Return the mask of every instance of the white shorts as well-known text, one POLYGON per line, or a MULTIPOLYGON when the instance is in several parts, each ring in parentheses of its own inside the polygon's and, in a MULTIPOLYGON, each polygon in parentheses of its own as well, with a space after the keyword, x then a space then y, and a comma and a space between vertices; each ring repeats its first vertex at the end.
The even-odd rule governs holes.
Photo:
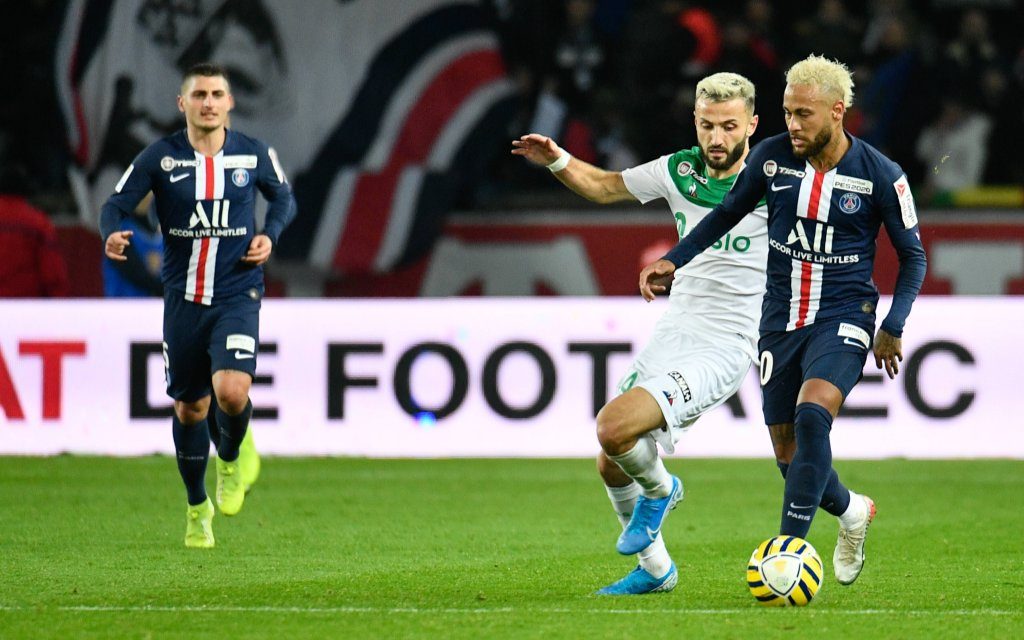
POLYGON ((739 390, 752 362, 749 352, 749 340, 740 334, 715 332, 699 326, 681 326, 676 322, 659 322, 651 340, 638 355, 617 388, 620 394, 635 386, 645 389, 658 402, 667 426, 651 431, 649 435, 669 454, 674 452, 676 443, 683 432, 696 421, 699 416, 723 403, 739 390))

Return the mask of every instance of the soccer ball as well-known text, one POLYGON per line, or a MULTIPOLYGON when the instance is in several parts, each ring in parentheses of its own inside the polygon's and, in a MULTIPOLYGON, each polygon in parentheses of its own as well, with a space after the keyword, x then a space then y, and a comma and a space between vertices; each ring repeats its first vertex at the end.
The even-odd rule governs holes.
POLYGON ((751 593, 762 606, 805 606, 811 601, 819 589, 823 572, 822 561, 813 546, 804 539, 787 535, 782 535, 763 541, 754 551, 747 565, 747 582, 751 593))

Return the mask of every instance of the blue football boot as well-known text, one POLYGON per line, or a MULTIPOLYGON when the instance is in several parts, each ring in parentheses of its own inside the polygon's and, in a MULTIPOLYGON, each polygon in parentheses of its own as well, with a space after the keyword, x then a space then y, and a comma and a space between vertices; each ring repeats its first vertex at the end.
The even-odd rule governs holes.
POLYGON ((673 509, 683 497, 683 487, 679 477, 672 476, 672 484, 670 493, 662 498, 651 499, 642 495, 638 498, 630 521, 618 539, 616 547, 619 553, 626 555, 634 555, 645 549, 652 544, 657 537, 668 512, 673 509))
POLYGON ((659 592, 668 592, 675 588, 678 581, 678 572, 674 562, 664 576, 657 578, 639 566, 623 578, 597 591, 596 595, 638 595, 659 592))

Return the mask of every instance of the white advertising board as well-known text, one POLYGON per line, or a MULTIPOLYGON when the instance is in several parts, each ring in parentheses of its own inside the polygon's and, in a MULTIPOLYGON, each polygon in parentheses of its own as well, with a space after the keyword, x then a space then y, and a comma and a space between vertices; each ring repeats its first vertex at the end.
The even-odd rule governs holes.
MULTIPOLYGON (((272 455, 344 455, 382 457, 570 457, 597 454, 593 417, 649 334, 665 303, 644 304, 639 298, 487 298, 481 299, 333 300, 266 300, 263 305, 258 373, 251 395, 258 414, 253 423, 260 451, 272 455)), ((170 402, 164 393, 160 301, 81 301, 0 301, 0 454, 50 455, 64 452, 121 455, 171 453, 170 402)), ((915 305, 904 338, 904 361, 896 381, 882 376, 869 356, 864 379, 852 392, 831 433, 836 458, 962 458, 985 457, 1024 458, 1024 393, 1021 389, 1024 328, 1024 298, 921 297, 915 305)), ((757 369, 732 401, 701 418, 680 441, 676 456, 769 457, 772 449, 761 416, 757 369)))

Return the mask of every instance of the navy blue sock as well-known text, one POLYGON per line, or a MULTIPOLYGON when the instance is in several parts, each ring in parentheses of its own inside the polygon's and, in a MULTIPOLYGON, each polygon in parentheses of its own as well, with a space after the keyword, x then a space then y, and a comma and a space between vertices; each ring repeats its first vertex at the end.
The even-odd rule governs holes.
POLYGON ((837 472, 832 468, 820 503, 820 507, 832 515, 839 516, 847 510, 850 500, 850 492, 840 481, 837 472))
MULTIPOLYGON (((849 491, 840 481, 837 472, 832 467, 819 507, 823 509, 830 514, 838 517, 845 512, 849 505, 850 499, 850 495, 849 491)), ((790 464, 777 461, 777 466, 785 480, 790 464)))
POLYGON ((212 442, 216 450, 219 450, 220 446, 220 433, 218 424, 216 420, 216 410, 208 411, 207 416, 208 429, 210 442, 212 442))
POLYGON ((172 428, 178 468, 186 489, 189 505, 197 505, 203 503, 207 498, 205 486, 205 475, 210 447, 206 421, 202 421, 191 426, 183 425, 175 414, 172 420, 172 428))
POLYGON ((238 458, 240 445, 245 436, 251 416, 253 407, 250 399, 241 413, 232 417, 222 410, 218 404, 216 408, 216 418, 220 431, 220 444, 218 448, 218 455, 223 461, 232 462, 238 458))
POLYGON ((796 406, 795 421, 796 451, 786 475, 780 534, 806 538, 814 515, 820 503, 831 472, 831 450, 829 436, 832 420, 831 414, 823 407, 814 403, 802 403, 796 406))

